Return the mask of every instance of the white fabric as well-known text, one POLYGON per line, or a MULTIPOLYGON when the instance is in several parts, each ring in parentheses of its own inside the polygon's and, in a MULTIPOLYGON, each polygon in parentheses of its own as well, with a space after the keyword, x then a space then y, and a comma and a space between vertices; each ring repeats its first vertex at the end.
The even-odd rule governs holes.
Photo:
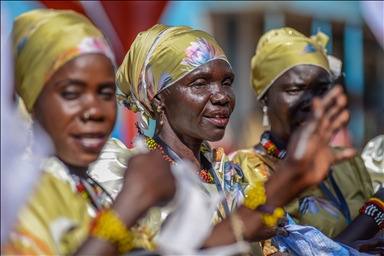
POLYGON ((39 166, 43 160, 43 156, 52 151, 50 142, 46 135, 39 127, 35 127, 35 132, 34 137, 40 143, 35 147, 30 149, 28 144, 31 139, 29 130, 31 125, 26 118, 22 119, 14 105, 12 100, 13 92, 13 66, 11 54, 12 49, 7 37, 9 31, 10 25, 6 23, 6 12, 4 7, 1 10, 1 243, 2 245, 14 222, 18 210, 32 189, 40 174, 39 166), (33 152, 33 156, 29 153, 33 152))

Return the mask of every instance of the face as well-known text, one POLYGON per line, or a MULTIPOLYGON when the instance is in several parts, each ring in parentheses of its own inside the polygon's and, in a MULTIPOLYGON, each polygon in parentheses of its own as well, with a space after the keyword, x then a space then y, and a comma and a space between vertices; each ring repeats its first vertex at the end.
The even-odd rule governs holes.
POLYGON ((102 54, 87 54, 75 58, 64 65, 53 75, 51 79, 45 86, 38 98, 32 113, 34 117, 46 130, 51 137, 54 143, 57 157, 65 163, 73 166, 84 167, 96 160, 113 128, 116 120, 117 107, 115 93, 115 77, 114 68, 110 60, 102 54))
POLYGON ((300 65, 291 69, 284 74, 272 85, 268 91, 264 101, 268 107, 268 114, 271 126, 271 132, 278 142, 286 145, 293 130, 304 124, 310 115, 311 105, 314 97, 317 96, 321 97, 324 93, 330 89, 331 85, 331 76, 322 68, 311 65, 300 65))
POLYGON ((162 106, 166 116, 166 120, 174 132, 180 137, 202 140, 216 141, 221 139, 224 135, 229 118, 235 107, 235 95, 231 87, 234 80, 234 74, 229 64, 223 60, 213 60, 197 68, 173 85, 159 95, 162 100, 162 106))

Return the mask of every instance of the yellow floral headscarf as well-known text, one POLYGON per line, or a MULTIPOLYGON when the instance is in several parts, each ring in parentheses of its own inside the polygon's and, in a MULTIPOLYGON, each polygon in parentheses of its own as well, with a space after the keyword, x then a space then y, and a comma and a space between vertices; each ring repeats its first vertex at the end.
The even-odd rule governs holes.
POLYGON ((93 25, 87 18, 80 14, 73 11, 61 10, 39 9, 22 14, 15 19, 12 33, 14 46, 13 50, 15 62, 16 82, 16 88, 17 92, 24 101, 28 111, 32 110, 37 99, 44 86, 58 69, 73 58, 83 54, 98 53, 103 54, 109 58, 115 66, 114 56, 110 45, 102 32, 93 25))
POLYGON ((117 85, 124 95, 118 95, 118 99, 127 107, 134 112, 141 112, 142 122, 143 128, 148 128, 148 118, 154 118, 154 113, 150 102, 156 94, 175 83, 196 68, 212 60, 219 59, 228 61, 223 51, 219 46, 214 38, 204 31, 194 30, 188 27, 184 26, 175 27, 159 24, 146 31, 139 33, 132 45, 117 73, 117 85))
POLYGON ((315 36, 307 37, 292 28, 284 27, 286 28, 274 29, 267 32, 260 38, 256 49, 256 53, 252 59, 251 64, 251 85, 255 92, 259 100, 263 97, 266 92, 275 81, 288 70, 298 65, 307 64, 318 66, 324 69, 331 74, 331 71, 335 73, 339 73, 341 68, 341 62, 337 59, 331 56, 327 56, 325 48, 329 38, 323 32, 318 32, 315 36))

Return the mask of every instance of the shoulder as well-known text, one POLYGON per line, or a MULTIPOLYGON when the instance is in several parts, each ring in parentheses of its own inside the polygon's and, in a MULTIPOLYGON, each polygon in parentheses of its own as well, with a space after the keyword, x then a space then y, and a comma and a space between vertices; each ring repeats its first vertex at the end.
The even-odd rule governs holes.
POLYGON ((89 167, 88 171, 88 175, 99 183, 112 197, 116 197, 121 188, 124 174, 128 165, 128 161, 131 157, 137 153, 135 149, 129 149, 119 140, 115 138, 109 138, 107 142, 103 148, 98 159, 93 163, 89 167))
POLYGON ((254 151, 253 148, 249 148, 251 149, 241 149, 233 152, 228 155, 229 159, 235 163, 236 163, 243 167, 243 166, 256 167, 265 164, 265 160, 263 156, 259 153, 254 151))
MULTIPOLYGON (((350 171, 352 170, 359 173, 368 174, 368 173, 364 164, 363 160, 359 154, 356 154, 353 158, 340 162, 334 165, 334 168, 339 169, 344 169, 344 171, 350 171)), ((332 147, 332 150, 335 151, 340 151, 346 148, 347 147, 343 147, 340 146, 336 147, 332 147)))

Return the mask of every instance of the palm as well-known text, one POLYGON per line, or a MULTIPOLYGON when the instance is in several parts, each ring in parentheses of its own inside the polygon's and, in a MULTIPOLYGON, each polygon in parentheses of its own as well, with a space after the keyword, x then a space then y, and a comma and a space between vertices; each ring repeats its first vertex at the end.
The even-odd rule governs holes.
POLYGON ((352 157, 355 152, 351 149, 345 149, 334 153, 329 146, 328 143, 334 133, 349 121, 349 112, 345 109, 346 103, 346 97, 339 86, 335 86, 323 99, 314 99, 312 106, 313 112, 312 117, 306 125, 293 133, 288 148, 289 155, 287 160, 295 169, 300 178, 300 185, 304 188, 309 187, 318 183, 324 178, 328 171, 331 164, 352 157))

